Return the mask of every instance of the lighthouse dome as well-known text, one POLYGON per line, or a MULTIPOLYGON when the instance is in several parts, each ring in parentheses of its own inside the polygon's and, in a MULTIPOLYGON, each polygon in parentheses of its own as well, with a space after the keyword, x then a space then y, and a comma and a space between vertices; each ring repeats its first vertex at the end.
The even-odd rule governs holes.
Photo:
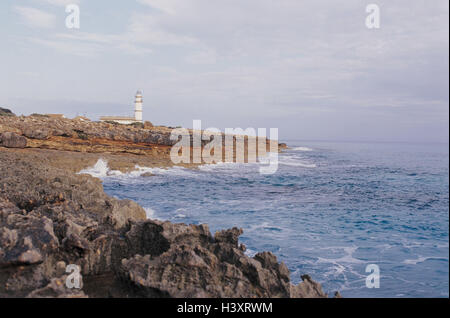
POLYGON ((140 90, 139 89, 136 93, 136 95, 142 95, 142 91, 140 90))

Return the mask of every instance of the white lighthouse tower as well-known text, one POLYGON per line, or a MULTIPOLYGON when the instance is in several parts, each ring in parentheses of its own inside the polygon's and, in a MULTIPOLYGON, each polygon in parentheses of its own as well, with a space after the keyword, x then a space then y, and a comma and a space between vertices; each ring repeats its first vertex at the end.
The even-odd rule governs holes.
POLYGON ((113 122, 121 124, 128 125, 135 123, 142 123, 143 121, 142 111, 143 107, 143 100, 142 93, 139 89, 136 93, 135 98, 135 106, 134 117, 122 116, 104 116, 100 117, 100 121, 105 122, 113 122))
POLYGON ((139 90, 138 90, 135 97, 135 120, 139 122, 142 122, 143 120, 142 113, 143 101, 142 92, 139 90))

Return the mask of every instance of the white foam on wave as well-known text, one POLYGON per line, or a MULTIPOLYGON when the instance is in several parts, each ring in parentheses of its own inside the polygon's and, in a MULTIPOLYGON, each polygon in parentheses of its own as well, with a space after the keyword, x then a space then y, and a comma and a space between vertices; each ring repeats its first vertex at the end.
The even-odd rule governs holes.
POLYGON ((313 151, 313 149, 308 147, 293 147, 295 148, 291 148, 291 150, 296 151, 304 151, 308 152, 313 151))
POLYGON ((362 264, 366 262, 356 258, 353 256, 354 252, 359 248, 355 246, 345 246, 343 247, 331 247, 321 248, 325 250, 329 249, 336 250, 341 249, 345 253, 342 257, 336 258, 326 258, 318 257, 318 263, 331 263, 337 265, 341 265, 342 263, 347 264, 362 264))
POLYGON ((156 211, 153 209, 149 207, 144 207, 144 211, 145 209, 147 219, 162 221, 166 221, 167 219, 162 218, 158 216, 156 211))
POLYGON ((279 162, 280 165, 292 166, 297 167, 312 168, 316 168, 317 166, 316 164, 308 163, 297 160, 290 159, 288 160, 284 160, 279 162))
MULTIPOLYGON (((155 175, 188 176, 195 176, 195 170, 189 169, 184 167, 176 166, 168 168, 144 167, 137 165, 135 166, 135 170, 125 173, 117 170, 111 170, 108 165, 108 163, 105 159, 101 158, 92 167, 81 170, 78 174, 87 174, 101 179, 109 177, 136 178, 141 176, 146 173, 151 173, 155 175)), ((245 169, 254 169, 262 165, 266 165, 277 160, 279 165, 283 165, 308 168, 315 168, 316 164, 309 163, 294 157, 285 156, 281 156, 277 153, 270 153, 265 157, 258 158, 258 162, 252 163, 219 162, 219 163, 199 165, 198 169, 205 172, 220 171, 233 171, 245 169)))
POLYGON ((306 160, 298 155, 291 155, 283 154, 281 155, 280 155, 278 163, 281 165, 309 168, 315 168, 318 166, 317 165, 306 160))
POLYGON ((268 222, 264 221, 264 222, 258 224, 254 224, 249 226, 245 228, 246 232, 261 231, 261 230, 272 231, 282 232, 286 231, 286 229, 272 224, 268 222))
POLYGON ((270 163, 268 162, 273 162, 278 161, 278 165, 292 166, 296 167, 311 168, 316 168, 317 166, 316 164, 305 161, 303 158, 299 158, 298 155, 294 156, 282 153, 269 153, 268 156, 259 158, 259 164, 266 165, 270 163))
POLYGON ((81 170, 78 174, 88 174, 94 177, 100 178, 104 178, 108 176, 118 176, 123 174, 122 172, 115 170, 110 170, 107 161, 101 158, 96 162, 96 164, 95 165, 89 168, 81 170))
POLYGON ((178 166, 174 166, 169 168, 158 168, 142 167, 136 164, 135 168, 136 170, 129 173, 130 176, 137 177, 141 176, 146 173, 151 173, 155 175, 163 175, 184 176, 191 175, 193 174, 193 170, 178 166))
POLYGON ((258 252, 251 249, 247 248, 245 252, 243 253, 247 256, 250 257, 254 257, 257 253, 258 252))
POLYGON ((257 168, 262 166, 266 166, 272 163, 278 162, 279 165, 293 166, 298 167, 311 168, 315 168, 318 166, 316 164, 308 162, 297 156, 289 156, 289 155, 271 152, 268 152, 266 156, 259 157, 255 163, 247 163, 225 162, 221 162, 213 164, 205 164, 198 167, 202 171, 228 171, 242 169, 252 169, 257 168))
POLYGON ((413 265, 417 265, 415 264, 421 263, 427 260, 428 259, 430 258, 427 257, 419 257, 416 259, 408 259, 403 261, 404 264, 413 265))
POLYGON ((227 170, 234 169, 242 167, 243 163, 229 162, 220 162, 216 163, 210 164, 205 164, 198 166, 199 170, 207 172, 217 170, 227 170))
MULTIPOLYGON (((81 170, 78 174, 87 174, 102 179, 108 177, 135 177, 133 178, 139 177, 146 173, 151 173, 156 175, 191 176, 196 173, 191 169, 178 166, 174 166, 169 168, 153 168, 136 165, 134 171, 123 173, 117 170, 112 170, 109 168, 107 160, 100 158, 92 167, 81 170)), ((228 171, 242 169, 251 169, 262 165, 266 165, 277 160, 279 165, 291 166, 309 168, 317 168, 316 164, 307 162, 296 157, 281 155, 278 153, 268 153, 268 156, 258 158, 258 162, 253 163, 220 162, 212 164, 205 164, 198 167, 200 171, 228 171)), ((302 147, 297 147, 293 150, 310 151, 310 148, 302 147)))
POLYGON ((108 165, 108 162, 102 158, 97 161, 95 165, 89 168, 81 170, 78 174, 87 174, 101 179, 109 177, 134 178, 139 177, 146 173, 151 173, 155 175, 179 175, 179 176, 192 174, 194 172, 192 170, 182 167, 176 166, 165 169, 163 168, 158 168, 142 167, 138 165, 135 166, 135 170, 126 173, 116 170, 111 170, 108 165))
POLYGON ((279 164, 279 159, 274 156, 278 156, 278 153, 274 154, 275 153, 268 153, 268 155, 263 157, 257 158, 257 162, 244 163, 228 162, 220 162, 212 164, 205 164, 198 167, 200 171, 209 172, 218 172, 233 173, 237 172, 252 173, 256 173, 260 172, 265 167, 269 167, 269 165, 272 165, 278 161, 279 164))
POLYGON ((431 257, 426 257, 420 256, 416 259, 407 259, 402 262, 402 263, 410 265, 416 265, 420 263, 422 263, 428 260, 443 260, 448 261, 448 259, 447 258, 431 257))
POLYGON ((156 212, 152 209, 148 207, 145 207, 144 210, 145 210, 147 219, 159 219, 156 216, 156 212))
MULTIPOLYGON (((110 170, 107 161, 103 159, 99 159, 96 164, 92 167, 85 169, 81 170, 78 174, 88 174, 94 177, 100 178, 104 178, 114 176, 116 177, 121 176, 138 176, 150 171, 148 170, 152 168, 143 168, 136 166, 137 171, 133 171, 125 174, 119 171, 115 170, 110 170)), ((149 207, 144 207, 147 219, 151 219, 162 220, 157 217, 155 210, 149 207)))
POLYGON ((174 211, 175 213, 175 214, 171 219, 175 220, 179 219, 183 219, 187 218, 188 210, 185 208, 179 208, 174 211))

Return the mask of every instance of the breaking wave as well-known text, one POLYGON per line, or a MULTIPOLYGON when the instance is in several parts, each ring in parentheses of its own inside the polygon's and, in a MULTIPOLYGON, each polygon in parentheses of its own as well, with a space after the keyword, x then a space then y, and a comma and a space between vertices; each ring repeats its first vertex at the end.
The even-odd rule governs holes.
POLYGON ((110 170, 107 161, 101 158, 92 167, 85 169, 81 170, 78 174, 88 174, 94 177, 100 178, 100 179, 104 178, 108 176, 117 176, 122 174, 122 172, 114 170, 110 170))

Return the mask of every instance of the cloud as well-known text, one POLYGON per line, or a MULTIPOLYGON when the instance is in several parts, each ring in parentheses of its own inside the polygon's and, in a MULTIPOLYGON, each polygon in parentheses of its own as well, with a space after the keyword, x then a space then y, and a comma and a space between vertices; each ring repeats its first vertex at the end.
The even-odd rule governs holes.
POLYGON ((62 52, 62 53, 84 57, 94 57, 99 55, 103 50, 101 46, 96 44, 89 44, 83 43, 85 44, 76 43, 65 41, 44 39, 32 38, 27 39, 33 43, 34 43, 62 52))
POLYGON ((56 18, 54 15, 42 10, 30 7, 20 6, 14 6, 14 10, 20 17, 23 23, 30 27, 45 28, 53 28, 56 22, 56 18))
MULTIPOLYGON (((112 50, 118 50, 128 54, 137 55, 143 55, 152 53, 155 47, 168 46, 194 46, 198 49, 202 47, 198 40, 193 37, 172 32, 164 29, 152 15, 146 14, 134 13, 130 18, 131 21, 126 30, 119 33, 102 33, 78 31, 67 33, 55 33, 34 42, 60 51, 64 53, 71 54, 71 47, 73 47, 73 54, 81 56, 97 56, 101 51, 112 50)), ((204 58, 199 61, 197 56, 192 56, 192 62, 206 63, 210 63, 213 56, 211 51, 207 51, 200 54, 208 54, 208 62, 204 58)))
POLYGON ((144 5, 146 5, 159 10, 167 14, 173 15, 177 14, 175 13, 180 10, 182 5, 183 5, 183 1, 175 0, 138 0, 138 2, 144 5))
POLYGON ((206 48, 206 49, 198 51, 186 57, 186 62, 192 64, 216 64, 218 59, 217 52, 213 49, 206 48))
MULTIPOLYGON (((121 34, 108 34, 92 33, 79 32, 75 33, 58 33, 54 35, 54 44, 63 42, 68 43, 75 47, 84 47, 86 52, 91 52, 90 56, 95 56, 99 53, 108 50, 113 50, 117 49, 126 53, 136 55, 151 54, 152 49, 141 45, 138 43, 133 41, 121 34)), ((73 54, 80 55, 75 53, 80 51, 75 49, 73 54)), ((54 47, 58 50, 58 45, 54 47)), ((69 51, 66 53, 70 53, 70 49, 69 51)))
POLYGON ((57 6, 64 6, 64 7, 70 4, 80 4, 80 0, 35 0, 35 2, 43 3, 52 5, 57 6))
POLYGON ((131 18, 131 23, 125 33, 121 35, 121 37, 137 43, 159 46, 172 45, 179 45, 194 44, 198 42, 196 38, 186 35, 182 32, 179 32, 168 30, 163 26, 157 18, 150 14, 133 14, 131 18))

